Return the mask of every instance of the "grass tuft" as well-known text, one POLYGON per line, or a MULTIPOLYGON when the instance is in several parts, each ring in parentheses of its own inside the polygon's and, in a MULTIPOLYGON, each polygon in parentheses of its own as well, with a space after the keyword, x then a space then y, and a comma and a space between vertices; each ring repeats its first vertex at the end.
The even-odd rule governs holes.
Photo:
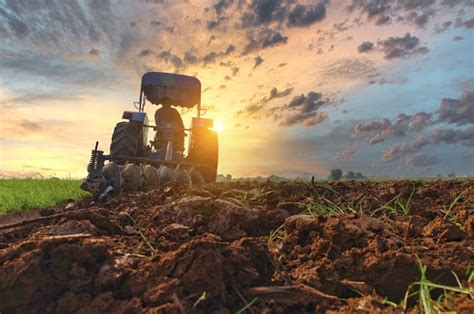
POLYGON ((463 196, 469 189, 469 188, 462 192, 457 195, 456 196, 450 204, 448 208, 440 209, 440 211, 444 214, 444 218, 446 219, 455 225, 462 230, 464 230, 464 227, 462 223, 456 220, 454 211, 453 210, 457 203, 461 200, 463 196))
POLYGON ((246 310, 250 309, 253 304, 258 300, 258 297, 256 297, 253 299, 243 307, 236 312, 236 314, 241 314, 245 313, 246 310))
POLYGON ((307 199, 306 208, 304 211, 304 213, 309 215, 314 218, 321 215, 324 216, 338 216, 342 215, 346 213, 346 211, 336 204, 326 198, 323 198, 324 202, 322 203, 317 202, 312 198, 307 199))
POLYGON ((273 230, 272 229, 267 237, 267 243, 270 244, 278 238, 282 239, 283 238, 278 235, 281 231, 284 231, 284 223, 277 228, 278 229, 273 230))
POLYGON ((408 288, 403 302, 405 311, 407 306, 409 297, 418 296, 419 309, 421 313, 429 314, 449 311, 449 305, 451 297, 450 293, 466 294, 471 300, 474 300, 474 289, 471 287, 463 287, 457 275, 454 272, 453 274, 458 284, 458 287, 438 284, 431 281, 426 277, 427 265, 422 264, 417 256, 417 262, 420 273, 420 280, 411 284, 408 288), (431 296, 434 290, 442 290, 443 294, 436 300, 433 300, 431 296), (410 292, 414 287, 418 287, 418 290, 412 293, 410 292))

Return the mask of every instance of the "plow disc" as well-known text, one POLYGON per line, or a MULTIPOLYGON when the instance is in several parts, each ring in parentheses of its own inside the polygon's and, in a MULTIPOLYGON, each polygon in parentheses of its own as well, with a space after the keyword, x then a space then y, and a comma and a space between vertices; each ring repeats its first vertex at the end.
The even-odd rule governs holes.
POLYGON ((88 175, 81 184, 81 188, 92 193, 95 199, 101 201, 118 195, 123 192, 131 192, 139 190, 143 188, 153 188, 174 181, 181 182, 190 185, 194 185, 206 183, 200 170, 207 166, 184 161, 180 162, 171 160, 150 159, 146 158, 117 156, 104 155, 102 151, 97 149, 98 143, 96 143, 96 148, 92 150, 90 162, 88 166, 88 175))

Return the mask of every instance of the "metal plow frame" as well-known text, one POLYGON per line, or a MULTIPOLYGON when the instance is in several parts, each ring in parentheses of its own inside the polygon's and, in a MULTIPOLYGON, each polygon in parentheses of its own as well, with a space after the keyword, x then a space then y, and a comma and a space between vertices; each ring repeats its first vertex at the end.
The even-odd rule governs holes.
POLYGON ((182 161, 142 158, 144 157, 133 157, 104 155, 104 151, 98 149, 98 143, 97 141, 95 147, 91 152, 91 158, 88 167, 88 175, 81 184, 81 188, 91 193, 96 200, 102 201, 119 194, 123 185, 130 191, 138 190, 144 186, 153 187, 172 181, 179 181, 190 184, 197 184, 204 183, 204 179, 198 170, 208 166, 203 164, 193 163, 184 160, 182 161), (169 175, 167 180, 159 180, 157 184, 148 182, 143 170, 146 165, 160 168, 155 170, 165 172, 169 175), (103 169, 108 166, 118 168, 118 175, 112 175, 103 169), (126 171, 133 167, 144 167, 140 169, 137 168, 139 177, 137 177, 137 172, 133 170, 126 171), (117 162, 124 163, 122 166, 111 165, 117 162), (110 162, 105 166, 106 160, 110 162), (167 166, 173 166, 173 169, 167 166))

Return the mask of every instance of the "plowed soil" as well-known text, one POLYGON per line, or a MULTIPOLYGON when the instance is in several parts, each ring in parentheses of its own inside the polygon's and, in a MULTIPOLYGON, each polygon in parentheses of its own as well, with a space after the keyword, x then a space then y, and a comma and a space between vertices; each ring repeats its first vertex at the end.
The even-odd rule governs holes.
MULTIPOLYGON (((220 183, 189 188, 175 184, 148 191, 120 196, 104 204, 96 204, 87 199, 50 209, 0 217, 0 313, 7 313, 96 313, 101 312, 126 313, 234 313, 244 308, 248 313, 403 312, 403 308, 392 304, 402 301, 410 284, 420 278, 417 259, 428 268, 427 277, 436 283, 457 286, 455 273, 463 285, 469 285, 468 278, 474 262, 474 182, 467 180, 434 181, 353 181, 330 183, 244 183, 240 182, 220 183)), ((474 305, 469 296, 454 295, 446 309, 467 313, 474 313, 474 305)), ((416 296, 408 301, 408 311, 418 312, 416 296)))

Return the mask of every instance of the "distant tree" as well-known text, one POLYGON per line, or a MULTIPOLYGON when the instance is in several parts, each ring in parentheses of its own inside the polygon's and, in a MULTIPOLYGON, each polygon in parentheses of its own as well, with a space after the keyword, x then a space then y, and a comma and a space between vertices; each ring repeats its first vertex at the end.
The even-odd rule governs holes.
POLYGON ((333 169, 330 174, 329 179, 335 181, 337 181, 341 179, 343 174, 342 170, 340 169, 333 169))
POLYGON ((449 177, 456 177, 455 173, 450 173, 446 176, 449 177))
POLYGON ((360 172, 356 172, 355 176, 357 180, 358 179, 365 179, 366 177, 360 172))
POLYGON ((226 176, 226 180, 229 181, 233 180, 232 179, 232 175, 231 174, 227 174, 226 176))
POLYGON ((352 171, 348 171, 346 175, 345 174, 344 178, 350 180, 355 180, 356 178, 356 176, 354 172, 352 171))

